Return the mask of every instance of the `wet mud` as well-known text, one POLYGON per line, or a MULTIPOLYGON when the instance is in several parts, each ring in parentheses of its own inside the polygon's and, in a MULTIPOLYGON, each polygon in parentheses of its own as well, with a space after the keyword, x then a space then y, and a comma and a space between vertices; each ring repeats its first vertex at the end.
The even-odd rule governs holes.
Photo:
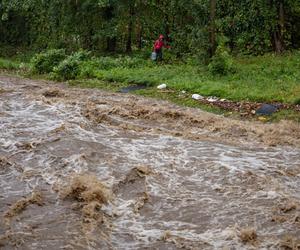
POLYGON ((300 249, 300 126, 296 123, 284 121, 277 124, 264 124, 256 122, 234 120, 193 109, 181 107, 168 103, 126 94, 105 92, 96 90, 69 88, 65 85, 0 76, 0 249, 300 249))

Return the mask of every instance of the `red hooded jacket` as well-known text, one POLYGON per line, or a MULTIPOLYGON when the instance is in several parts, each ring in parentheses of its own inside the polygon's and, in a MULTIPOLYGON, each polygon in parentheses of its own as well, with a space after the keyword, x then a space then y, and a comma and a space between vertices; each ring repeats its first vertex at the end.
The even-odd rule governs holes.
POLYGON ((158 40, 155 41, 154 48, 155 51, 163 49, 162 48, 162 47, 169 48, 171 47, 167 45, 166 46, 163 40, 158 39, 158 40))

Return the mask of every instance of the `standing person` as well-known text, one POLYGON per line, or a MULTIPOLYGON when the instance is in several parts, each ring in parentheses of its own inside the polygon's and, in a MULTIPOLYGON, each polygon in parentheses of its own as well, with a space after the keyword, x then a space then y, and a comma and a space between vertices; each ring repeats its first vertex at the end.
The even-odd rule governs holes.
POLYGON ((163 47, 168 48, 170 48, 170 46, 166 45, 164 42, 164 36, 162 35, 160 35, 158 39, 155 42, 153 48, 153 50, 156 54, 156 61, 161 61, 163 57, 162 50, 163 47))

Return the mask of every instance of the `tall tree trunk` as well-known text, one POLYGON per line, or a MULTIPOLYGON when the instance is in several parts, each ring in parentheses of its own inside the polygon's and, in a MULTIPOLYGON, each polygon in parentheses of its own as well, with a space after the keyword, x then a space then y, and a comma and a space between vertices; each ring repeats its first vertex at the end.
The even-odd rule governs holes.
POLYGON ((218 0, 210 0, 210 25, 209 29, 210 37, 210 47, 209 51, 210 57, 213 57, 215 53, 216 49, 216 29, 215 25, 216 13, 216 1, 218 0))
MULTIPOLYGON (((115 36, 111 37, 112 36, 108 36, 107 38, 106 36, 106 51, 110 52, 114 52, 116 51, 117 39, 115 36)), ((112 6, 110 6, 106 8, 105 13, 105 19, 108 23, 109 22, 114 18, 114 10, 112 6)))
POLYGON ((116 50, 117 41, 116 37, 108 37, 107 40, 107 45, 106 50, 109 52, 115 52, 116 50))
MULTIPOLYGON (((280 53, 284 52, 285 48, 284 40, 285 22, 284 4, 284 0, 279 0, 277 7, 276 5, 277 17, 277 24, 273 33, 273 44, 274 50, 276 53, 280 53)), ((270 1, 270 3, 273 3, 273 1, 270 1)))
POLYGON ((136 36, 137 42, 137 46, 141 51, 142 47, 142 39, 143 27, 140 21, 139 22, 138 27, 137 38, 136 36))
POLYGON ((135 1, 133 0, 131 0, 129 6, 129 19, 127 35, 126 50, 128 53, 132 52, 132 37, 133 27, 133 23, 134 13, 135 15, 134 9, 135 1))

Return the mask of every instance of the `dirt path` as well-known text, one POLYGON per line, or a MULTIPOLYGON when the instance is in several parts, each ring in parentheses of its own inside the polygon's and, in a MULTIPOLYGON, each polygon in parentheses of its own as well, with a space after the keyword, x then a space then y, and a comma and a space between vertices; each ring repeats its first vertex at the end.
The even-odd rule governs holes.
POLYGON ((7 249, 208 249, 232 248, 243 249, 297 247, 300 239, 300 124, 283 121, 277 124, 266 124, 233 120, 193 109, 179 107, 168 103, 125 94, 118 94, 89 89, 69 88, 62 84, 53 85, 46 82, 0 76, 0 187, 3 191, 0 197, 0 248, 7 249))

